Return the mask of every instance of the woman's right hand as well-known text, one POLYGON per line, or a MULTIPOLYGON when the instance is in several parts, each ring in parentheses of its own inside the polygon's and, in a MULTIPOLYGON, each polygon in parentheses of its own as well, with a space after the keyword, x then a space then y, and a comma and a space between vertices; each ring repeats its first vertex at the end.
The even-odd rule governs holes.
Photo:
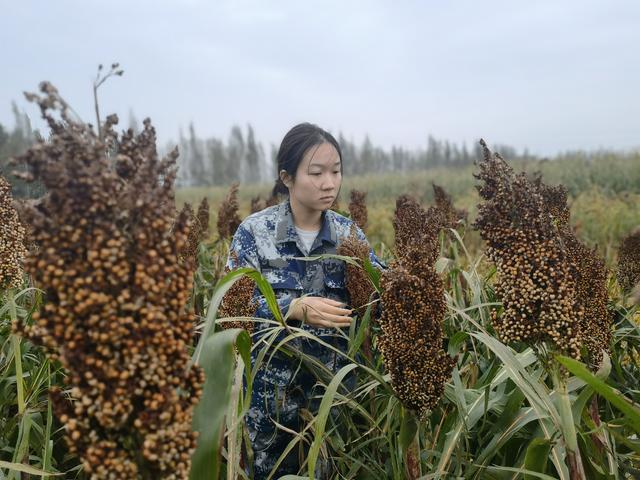
POLYGON ((291 302, 288 313, 289 318, 296 320, 303 321, 310 325, 317 327, 337 328, 350 326, 353 318, 349 316, 353 310, 345 308, 345 304, 334 300, 322 297, 304 296, 306 297, 296 298, 291 302))

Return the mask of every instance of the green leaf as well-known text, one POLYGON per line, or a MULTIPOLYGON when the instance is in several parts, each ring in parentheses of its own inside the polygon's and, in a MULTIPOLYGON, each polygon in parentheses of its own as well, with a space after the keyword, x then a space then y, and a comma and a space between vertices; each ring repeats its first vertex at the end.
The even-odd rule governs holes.
POLYGON ((201 399, 194 411, 192 426, 194 431, 199 432, 196 449, 192 457, 192 464, 190 474, 190 480, 217 480, 220 472, 220 452, 222 445, 224 431, 225 417, 231 401, 231 392, 235 362, 235 346, 245 362, 250 361, 249 356, 250 337, 244 329, 230 329, 212 334, 204 343, 200 362, 205 372, 205 382, 201 399))
POLYGON ((524 469, 524 468, 505 467, 501 466, 492 466, 485 469, 491 471, 504 471, 517 473, 528 474, 532 478, 538 478, 544 480, 556 480, 556 478, 545 474, 524 469))
POLYGON ((381 292, 380 281, 381 273, 378 269, 374 267, 369 258, 365 258, 363 262, 363 267, 376 290, 379 294, 381 292))
MULTIPOLYGON (((530 472, 545 473, 549 455, 551 448, 551 443, 549 439, 543 438, 534 438, 530 442, 525 455, 525 463, 524 468, 530 472)), ((529 473, 524 473, 524 480, 532 480, 535 478, 529 473)))
POLYGON ((634 430, 640 434, 640 408, 613 388, 608 385, 601 379, 589 371, 585 365, 578 361, 569 357, 558 355, 556 357, 559 363, 572 373, 584 381, 603 397, 606 399, 614 406, 624 413, 626 418, 634 430))
POLYGON ((315 467, 320 448, 323 440, 326 423, 334 398, 337 392, 338 387, 346 375, 359 365, 351 363, 341 368, 336 374, 327 387, 322 399, 316 419, 315 433, 314 440, 309 450, 308 461, 309 479, 314 480, 314 475, 315 467))
POLYGON ((27 473, 27 474, 45 476, 59 476, 64 474, 62 473, 55 473, 49 472, 42 470, 26 465, 18 463, 9 462, 0 460, 0 467, 8 470, 9 471, 27 473))

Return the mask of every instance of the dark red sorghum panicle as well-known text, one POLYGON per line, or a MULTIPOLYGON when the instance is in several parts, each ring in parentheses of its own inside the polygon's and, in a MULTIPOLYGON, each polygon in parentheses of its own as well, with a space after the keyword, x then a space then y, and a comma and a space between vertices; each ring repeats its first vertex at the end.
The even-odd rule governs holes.
MULTIPOLYGON (((371 301, 371 296, 375 290, 364 269, 346 262, 346 284, 349 295, 351 308, 354 308, 359 316, 363 314, 367 304, 371 301)), ((369 259, 369 245, 364 241, 358 239, 353 227, 350 236, 343 240, 338 247, 336 253, 339 255, 353 257, 362 262, 366 259, 369 259)))
POLYGON ((58 389, 51 392, 55 413, 64 425, 69 450, 81 459, 84 470, 91 479, 129 479, 142 478, 187 479, 196 436, 191 427, 193 409, 201 393, 202 369, 190 365, 189 349, 195 318, 186 307, 191 290, 194 264, 178 261, 189 234, 189 218, 184 212, 175 217, 174 190, 176 151, 163 160, 157 156, 155 132, 148 119, 140 136, 128 132, 118 138, 111 128, 118 120, 109 116, 105 126, 106 143, 100 140, 90 127, 75 120, 54 87, 44 82, 40 88, 43 95, 29 94, 27 98, 37 103, 52 132, 47 142, 39 142, 20 158, 34 178, 46 187, 47 194, 23 210, 40 251, 28 253, 26 267, 36 286, 46 291, 44 308, 33 315, 34 326, 15 325, 28 339, 45 346, 69 373, 65 380, 71 396, 58 389), (57 110, 62 120, 53 117, 57 110), (114 157, 106 153, 117 150, 114 157))

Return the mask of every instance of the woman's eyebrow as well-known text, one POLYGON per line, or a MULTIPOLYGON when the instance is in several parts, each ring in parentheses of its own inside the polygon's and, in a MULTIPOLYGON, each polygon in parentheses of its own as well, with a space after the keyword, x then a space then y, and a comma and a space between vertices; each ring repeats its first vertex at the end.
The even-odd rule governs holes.
MULTIPOLYGON (((324 164, 312 163, 310 163, 309 168, 314 167, 324 168, 324 164)), ((341 163, 341 161, 339 160, 332 165, 333 166, 339 166, 341 163)))

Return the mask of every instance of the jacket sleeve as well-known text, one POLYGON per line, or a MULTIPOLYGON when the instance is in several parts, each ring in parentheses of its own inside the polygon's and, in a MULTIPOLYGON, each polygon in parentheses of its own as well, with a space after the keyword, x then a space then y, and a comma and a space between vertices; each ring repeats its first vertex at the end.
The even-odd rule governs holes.
MULTIPOLYGON (((260 263, 254 234, 245 226, 241 224, 236 231, 232 240, 230 247, 230 253, 226 265, 229 271, 244 267, 248 267, 253 268, 260 272, 260 263)), ((273 320, 274 316, 268 306, 265 298, 257 287, 255 287, 253 300, 257 303, 256 317, 273 320)), ((290 304, 294 297, 289 293, 285 291, 274 291, 278 305, 284 317, 289 308, 290 304)), ((261 328, 257 326, 257 330, 261 328)))

